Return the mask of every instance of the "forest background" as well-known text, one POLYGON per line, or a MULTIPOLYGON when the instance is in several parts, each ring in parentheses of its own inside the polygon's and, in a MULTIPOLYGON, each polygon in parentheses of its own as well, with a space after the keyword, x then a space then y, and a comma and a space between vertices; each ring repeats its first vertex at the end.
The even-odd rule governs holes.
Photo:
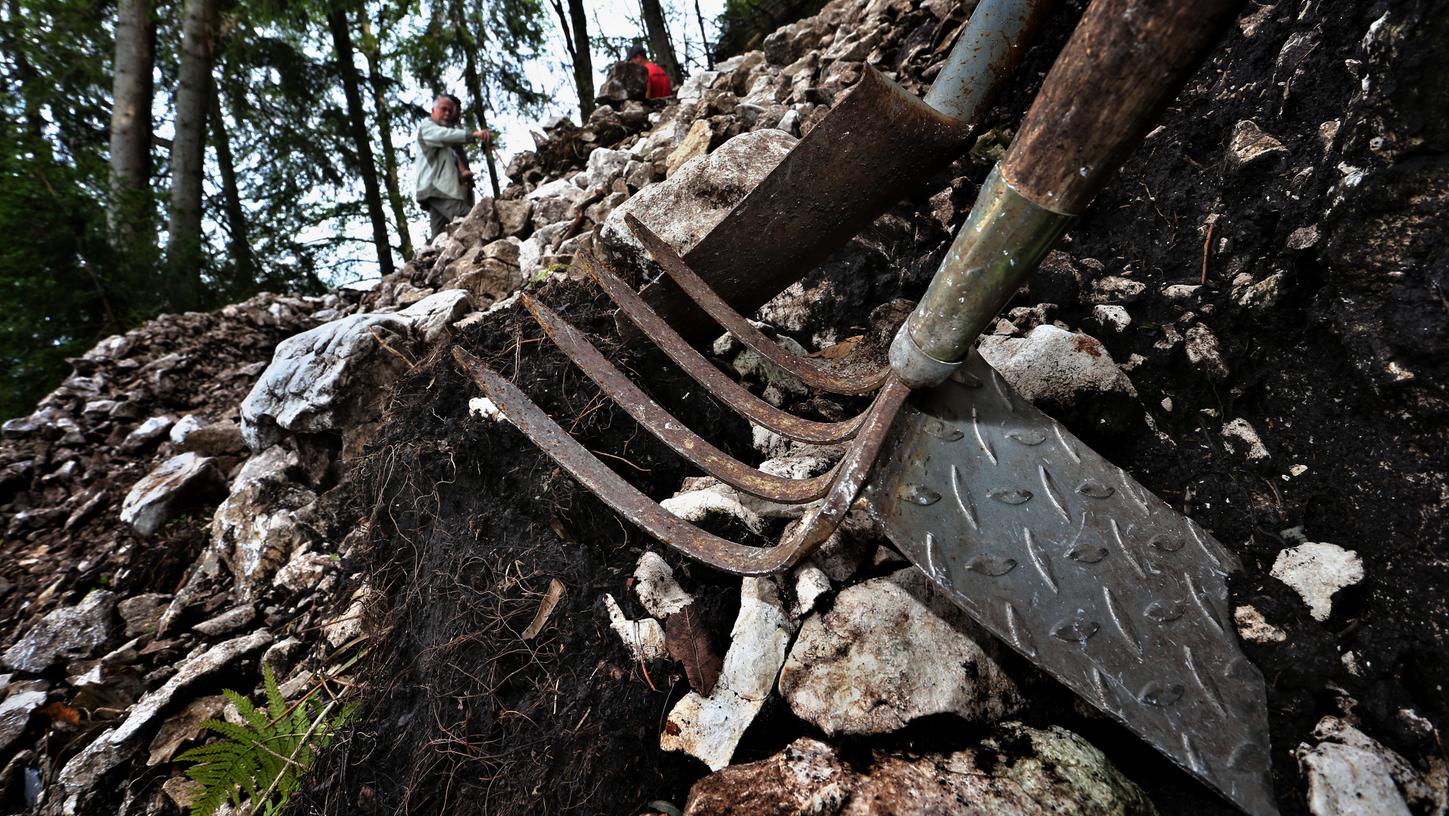
POLYGON ((160 313, 215 308, 263 291, 313 292, 377 278, 409 259, 426 236, 423 216, 412 196, 413 131, 438 91, 463 97, 466 123, 502 134, 490 169, 474 154, 479 194, 490 194, 490 170, 501 190, 508 155, 534 146, 529 131, 550 114, 586 120, 605 71, 637 42, 678 79, 752 47, 778 25, 818 10, 824 0, 334 0, 0 0, 0 322, 0 418, 25 414, 70 371, 65 360, 160 313))

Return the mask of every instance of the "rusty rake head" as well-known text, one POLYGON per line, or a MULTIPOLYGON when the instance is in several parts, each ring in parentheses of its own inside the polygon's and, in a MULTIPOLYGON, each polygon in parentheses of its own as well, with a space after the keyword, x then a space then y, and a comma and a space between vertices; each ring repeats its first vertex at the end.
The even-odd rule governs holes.
POLYGON ((840 523, 863 486, 910 388, 891 376, 888 364, 865 375, 844 375, 781 347, 738 314, 701 280, 668 245, 632 216, 625 216, 628 225, 656 263, 706 313, 749 348, 810 387, 831 393, 875 396, 868 410, 838 423, 803 419, 763 401, 717 368, 691 346, 610 269, 608 262, 585 250, 576 262, 614 301, 617 306, 681 368, 716 397, 751 422, 793 440, 818 445, 849 444, 844 455, 830 471, 810 478, 794 479, 763 472, 728 455, 686 427, 614 366, 579 330, 545 305, 525 295, 524 303, 552 341, 608 396, 649 432, 704 471, 744 493, 784 504, 818 503, 780 544, 767 548, 745 546, 714 535, 672 515, 627 482, 576 441, 516 387, 461 347, 453 349, 454 357, 509 420, 592 492, 661 541, 721 570, 744 575, 766 574, 788 568, 826 539, 840 523))

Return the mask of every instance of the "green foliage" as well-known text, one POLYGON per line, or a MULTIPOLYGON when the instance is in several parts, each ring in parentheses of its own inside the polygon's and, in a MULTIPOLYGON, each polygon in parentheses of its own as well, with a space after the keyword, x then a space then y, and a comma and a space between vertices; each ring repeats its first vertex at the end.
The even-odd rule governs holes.
MULTIPOLYGON (((371 245, 348 228, 366 221, 360 158, 348 131, 339 72, 325 19, 335 7, 375 22, 368 44, 378 56, 378 80, 397 123, 395 163, 406 174, 411 166, 411 118, 400 113, 471 63, 477 93, 451 87, 475 106, 534 112, 548 99, 527 80, 524 64, 545 49, 546 8, 541 0, 446 0, 424 5, 387 0, 233 0, 221 1, 215 32, 214 88, 232 157, 239 208, 228 210, 216 146, 216 122, 209 123, 200 267, 172 268, 157 257, 159 240, 115 248, 108 242, 109 144, 117 0, 0 0, 0 236, 0 410, 0 419, 25 414, 69 372, 64 359, 82 353, 101 339, 169 310, 216 308, 262 291, 310 293, 373 273, 371 245), (243 235, 249 250, 245 260, 231 256, 243 235)), ((176 87, 182 3, 152 2, 156 27, 154 128, 164 136, 176 87)), ((159 137, 153 143, 151 189, 124 203, 137 217, 120 220, 161 229, 169 179, 169 142, 159 137)), ((412 208, 409 179, 399 179, 407 210, 412 208)))
POLYGON ((463 66, 470 53, 480 76, 482 100, 464 98, 464 107, 480 104, 491 109, 507 107, 528 115, 539 112, 550 97, 533 86, 527 79, 524 63, 539 55, 546 42, 544 25, 547 19, 547 12, 542 0, 448 0, 432 3, 426 24, 410 36, 400 37, 393 42, 393 51, 405 70, 431 94, 450 92, 466 97, 468 93, 459 88, 444 87, 440 78, 463 66))
POLYGON ((250 813, 279 814, 289 797, 298 790, 303 775, 351 713, 351 705, 333 713, 332 704, 322 705, 311 695, 289 709, 269 665, 263 664, 266 707, 263 711, 232 689, 223 692, 245 720, 243 726, 220 720, 205 720, 202 727, 220 735, 222 739, 177 755, 176 760, 193 763, 186 771, 187 776, 205 786, 192 807, 191 816, 209 816, 227 801, 239 808, 244 800, 251 803, 250 813))
POLYGON ((79 354, 110 329, 119 325, 125 306, 117 296, 103 214, 93 206, 77 168, 57 160, 13 120, 0 126, 0 234, 6 237, 0 244, 0 413, 7 417, 25 413, 69 371, 64 358, 79 354))

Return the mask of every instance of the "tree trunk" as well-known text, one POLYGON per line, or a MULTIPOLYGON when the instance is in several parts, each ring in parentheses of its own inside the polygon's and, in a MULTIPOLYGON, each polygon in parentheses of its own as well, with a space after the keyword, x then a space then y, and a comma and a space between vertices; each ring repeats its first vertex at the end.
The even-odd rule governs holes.
POLYGON ((640 0, 642 14, 651 51, 655 61, 669 77, 673 86, 677 88, 682 80, 680 68, 672 47, 666 20, 660 0, 640 0))
POLYGON ((346 12, 340 8, 335 8, 327 17, 345 93, 351 134, 357 153, 359 167, 362 174, 367 207, 372 226, 381 274, 387 275, 393 272, 392 251, 388 234, 377 176, 360 93, 360 82, 353 59, 353 50, 346 12))
POLYGON ((154 50, 156 28, 149 0, 119 0, 115 33, 115 62, 110 130, 110 196, 107 220, 111 243, 120 257, 140 260, 155 243, 150 192, 154 50))
MULTIPOLYGON (((471 37, 466 35, 467 17, 459 0, 454 0, 453 4, 455 24, 453 30, 455 34, 457 46, 465 55, 465 71, 464 76, 468 89, 471 113, 476 129, 488 130, 481 78, 477 68, 474 50, 475 44, 471 37)), ((491 145, 485 145, 483 151, 488 171, 492 194, 495 200, 500 197, 500 188, 491 145)))
POLYGON ((254 283, 256 279, 253 259, 249 243, 247 223, 245 213, 242 207, 236 176, 234 160, 230 149, 229 136, 220 103, 220 86, 213 86, 213 93, 209 96, 210 130, 222 181, 224 203, 230 239, 229 247, 234 269, 233 279, 235 288, 239 291, 254 283))
POLYGON ((587 123, 594 106, 594 97, 593 72, 586 17, 583 0, 568 0, 569 13, 572 23, 572 67, 580 102, 581 125, 587 123))
POLYGON ((714 70, 714 59, 711 46, 709 42, 704 19, 700 6, 699 0, 695 0, 695 8, 697 20, 701 31, 701 37, 702 47, 706 56, 707 70, 714 70))
POLYGON ((167 250, 167 265, 176 277, 178 307, 200 307, 203 295, 201 276, 203 172, 208 98, 210 94, 215 10, 215 0, 185 0, 178 88, 175 98, 175 133, 171 153, 171 192, 167 250))
POLYGON ((364 8, 361 13, 362 49, 368 68, 368 82, 373 101, 383 153, 384 182, 399 238, 402 256, 405 261, 411 260, 414 254, 404 200, 400 190, 395 150, 392 140, 393 121, 388 104, 384 78, 379 72, 381 58, 378 42, 374 37, 364 8))

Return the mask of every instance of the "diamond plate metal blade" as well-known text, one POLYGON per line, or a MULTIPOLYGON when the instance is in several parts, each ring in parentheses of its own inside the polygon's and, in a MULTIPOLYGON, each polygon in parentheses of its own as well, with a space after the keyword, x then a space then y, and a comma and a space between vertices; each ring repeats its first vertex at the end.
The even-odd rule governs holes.
POLYGON ((970 363, 952 379, 904 408, 866 498, 891 540, 967 612, 998 637, 1249 814, 1277 814, 1271 783, 1265 685, 1261 672, 1242 654, 1229 613, 1225 575, 1239 566, 1236 558, 1196 523, 1178 513, 1017 394, 974 352, 970 363))

